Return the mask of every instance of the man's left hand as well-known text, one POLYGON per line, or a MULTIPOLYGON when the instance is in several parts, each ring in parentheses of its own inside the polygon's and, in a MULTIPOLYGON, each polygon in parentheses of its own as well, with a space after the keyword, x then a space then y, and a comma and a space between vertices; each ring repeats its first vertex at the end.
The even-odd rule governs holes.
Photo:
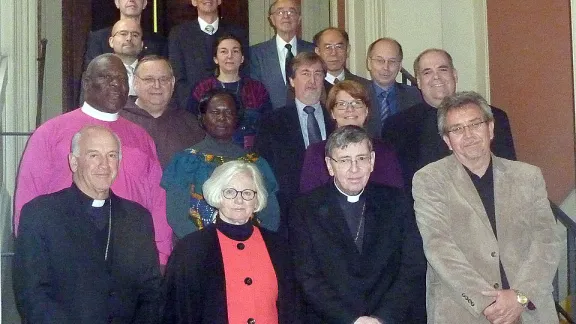
POLYGON ((495 297, 496 301, 485 309, 483 313, 489 322, 493 324, 516 324, 525 308, 517 301, 517 296, 514 290, 509 289, 507 290, 485 291, 481 293, 485 296, 495 297))

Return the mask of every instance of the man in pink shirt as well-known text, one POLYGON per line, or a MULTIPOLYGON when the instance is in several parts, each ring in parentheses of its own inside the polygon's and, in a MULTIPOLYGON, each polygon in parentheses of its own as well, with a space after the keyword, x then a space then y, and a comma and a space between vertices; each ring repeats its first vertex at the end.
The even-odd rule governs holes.
POLYGON ((165 265, 172 248, 172 232, 166 220, 166 201, 165 192, 159 185, 162 173, 153 140, 143 128, 119 116, 118 112, 125 106, 128 98, 128 80, 125 67, 120 59, 112 54, 104 54, 94 58, 88 66, 83 79, 83 86, 85 101, 81 108, 54 118, 41 125, 34 133, 29 140, 21 161, 15 196, 14 229, 17 233, 20 213, 23 205, 38 196, 58 191, 71 185, 72 181, 72 173, 67 162, 67 155, 70 150, 70 143, 73 135, 86 125, 100 125, 108 128, 118 135, 121 141, 123 150, 123 158, 120 164, 117 178, 111 188, 120 197, 137 202, 149 210, 153 217, 156 245, 159 252, 160 264, 165 265))

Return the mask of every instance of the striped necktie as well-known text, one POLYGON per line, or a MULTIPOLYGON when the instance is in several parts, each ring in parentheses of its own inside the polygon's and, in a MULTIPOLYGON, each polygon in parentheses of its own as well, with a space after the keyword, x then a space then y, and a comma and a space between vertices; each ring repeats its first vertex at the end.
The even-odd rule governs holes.
POLYGON ((390 116, 390 108, 389 104, 388 97, 389 92, 386 90, 379 94, 380 104, 380 120, 382 125, 383 125, 386 118, 390 116))
POLYGON ((286 85, 289 85, 289 77, 291 74, 290 70, 291 66, 291 62, 294 57, 294 56, 291 50, 292 49, 292 45, 288 43, 288 44, 284 45, 287 50, 287 52, 285 62, 285 71, 286 81, 286 85))

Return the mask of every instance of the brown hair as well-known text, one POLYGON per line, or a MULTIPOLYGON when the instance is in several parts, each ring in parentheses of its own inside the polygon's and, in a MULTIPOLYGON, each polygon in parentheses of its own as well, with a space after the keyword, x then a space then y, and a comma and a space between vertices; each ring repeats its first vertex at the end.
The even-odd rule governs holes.
POLYGON ((330 89, 326 102, 326 107, 331 111, 333 110, 336 103, 336 98, 338 93, 342 91, 347 93, 354 98, 362 100, 366 106, 369 114, 370 112, 370 107, 371 103, 370 96, 364 86, 358 82, 350 80, 344 80, 337 83, 330 89))

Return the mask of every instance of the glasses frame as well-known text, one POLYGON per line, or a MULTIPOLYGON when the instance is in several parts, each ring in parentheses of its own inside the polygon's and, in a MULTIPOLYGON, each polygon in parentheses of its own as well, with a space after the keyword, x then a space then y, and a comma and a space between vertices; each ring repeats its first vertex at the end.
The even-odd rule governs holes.
POLYGON ((349 108, 353 108, 351 109, 355 111, 360 109, 367 108, 367 106, 362 99, 353 99, 355 100, 347 101, 343 100, 339 100, 335 102, 334 109, 338 111, 344 112, 349 108), (359 103, 359 106, 354 107, 355 103, 357 106, 359 103), (344 105, 345 103, 345 107, 341 107, 344 105))
POLYGON ((174 77, 163 77, 157 78, 149 77, 143 78, 136 74, 134 75, 139 79, 147 86, 154 86, 157 81, 160 86, 164 86, 168 85, 172 82, 173 78, 174 77), (163 79, 166 78, 168 79, 163 79))
POLYGON ((351 158, 345 157, 347 158, 336 159, 331 156, 328 156, 329 159, 335 162, 337 167, 343 169, 347 170, 351 168, 355 162, 356 166, 361 168, 366 167, 371 164, 370 163, 372 158, 371 154, 370 154, 366 156, 357 156, 355 159, 351 158))
POLYGON ((300 14, 297 10, 293 9, 278 9, 271 14, 274 15, 281 17, 284 16, 290 17, 294 17, 300 15, 300 14))
POLYGON ((238 195, 239 192, 241 197, 244 201, 249 201, 253 200, 256 196, 257 195, 257 191, 249 189, 245 189, 240 191, 235 189, 236 188, 226 188, 222 190, 222 196, 227 199, 231 200, 235 199, 238 195), (233 190, 234 192, 234 196, 228 195, 227 197, 226 191, 230 191, 228 190, 233 190), (244 194, 250 194, 250 192, 253 196, 251 198, 247 199, 244 194))
POLYGON ((448 130, 447 129, 447 133, 450 133, 457 136, 460 136, 464 134, 466 128, 473 132, 480 130, 482 125, 483 124, 488 122, 488 120, 484 120, 476 122, 465 125, 454 127, 448 130))
POLYGON ((132 38, 136 38, 140 39, 143 37, 142 33, 136 31, 132 31, 120 30, 113 34, 112 37, 116 37, 118 35, 122 37, 126 38, 129 36, 132 38))

